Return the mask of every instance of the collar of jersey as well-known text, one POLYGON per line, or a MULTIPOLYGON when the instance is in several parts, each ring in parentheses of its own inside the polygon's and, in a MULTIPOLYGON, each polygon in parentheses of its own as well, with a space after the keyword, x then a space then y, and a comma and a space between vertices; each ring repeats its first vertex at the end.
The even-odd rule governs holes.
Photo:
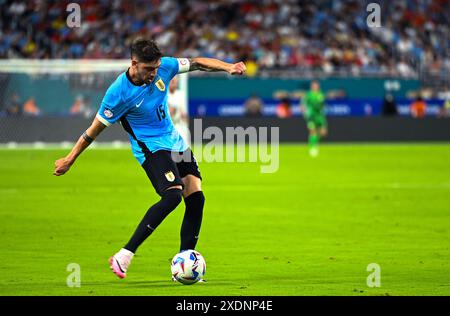
POLYGON ((131 84, 138 87, 145 87, 150 86, 152 88, 156 82, 161 78, 157 75, 156 76, 150 84, 147 84, 145 83, 141 85, 138 85, 133 82, 129 74, 129 68, 128 68, 125 74, 126 74, 126 77, 131 84))

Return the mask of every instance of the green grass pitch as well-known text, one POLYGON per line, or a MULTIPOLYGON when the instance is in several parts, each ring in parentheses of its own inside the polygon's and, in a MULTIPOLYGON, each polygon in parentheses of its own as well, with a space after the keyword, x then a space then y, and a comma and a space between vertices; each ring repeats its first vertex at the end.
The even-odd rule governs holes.
POLYGON ((0 280, 0 295, 319 295, 450 295, 450 144, 343 145, 325 145, 316 159, 309 158, 305 145, 283 145, 280 149, 280 169, 274 174, 261 174, 259 163, 200 163, 206 200, 203 225, 197 249, 203 254, 207 262, 206 283, 187 286, 172 282, 170 278, 170 260, 179 248, 179 231, 184 210, 182 203, 140 248, 129 270, 127 279, 119 280, 109 269, 108 258, 125 244, 146 211, 158 199, 149 181, 129 150, 91 149, 83 154, 69 173, 62 177, 52 176, 54 160, 65 154, 68 150, 0 150, 0 226, 2 262, 2 276, 0 280), (69 288, 66 283, 69 263, 78 263, 81 269, 81 288, 69 288), (367 287, 366 280, 370 273, 366 268, 371 262, 380 265, 381 287, 367 287))

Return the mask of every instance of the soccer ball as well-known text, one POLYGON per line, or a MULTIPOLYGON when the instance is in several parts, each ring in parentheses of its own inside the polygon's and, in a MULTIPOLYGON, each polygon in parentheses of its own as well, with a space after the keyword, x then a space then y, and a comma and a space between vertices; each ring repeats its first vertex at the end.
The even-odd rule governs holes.
POLYGON ((202 255, 198 251, 192 250, 186 250, 179 253, 174 256, 171 265, 171 270, 173 278, 181 283, 186 285, 190 285, 195 283, 202 279, 206 271, 206 263, 202 255))

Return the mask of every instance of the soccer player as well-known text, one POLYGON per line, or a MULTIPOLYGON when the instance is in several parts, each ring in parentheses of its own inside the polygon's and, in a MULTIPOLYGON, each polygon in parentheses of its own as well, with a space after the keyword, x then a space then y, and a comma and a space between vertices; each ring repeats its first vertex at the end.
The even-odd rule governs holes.
POLYGON ((327 123, 325 113, 325 96, 321 90, 320 85, 318 81, 312 81, 311 84, 310 89, 303 98, 302 111, 304 115, 309 133, 308 141, 309 147, 309 152, 312 157, 316 157, 319 153, 318 148, 319 140, 327 135, 327 123))
POLYGON ((149 208, 130 239, 109 261, 112 271, 120 278, 125 278, 127 270, 137 249, 158 226, 180 203, 183 196, 186 207, 180 233, 181 241, 180 250, 195 249, 199 235, 205 199, 201 189, 201 175, 194 157, 191 151, 175 128, 168 113, 167 96, 169 84, 173 77, 179 73, 197 70, 206 71, 224 71, 232 75, 242 75, 246 70, 246 65, 242 62, 232 64, 210 58, 181 58, 163 57, 156 43, 150 40, 140 39, 133 42, 131 46, 131 64, 127 71, 119 75, 106 92, 99 110, 90 127, 81 135, 69 154, 55 162, 54 175, 61 176, 69 170, 79 156, 105 128, 120 120, 122 127, 128 132, 133 154, 145 171, 161 199, 149 208))

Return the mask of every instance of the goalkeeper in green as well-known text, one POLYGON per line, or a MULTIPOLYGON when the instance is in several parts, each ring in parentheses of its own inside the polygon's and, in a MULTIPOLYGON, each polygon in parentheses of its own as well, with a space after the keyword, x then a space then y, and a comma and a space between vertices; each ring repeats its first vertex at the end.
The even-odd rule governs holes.
POLYGON ((312 81, 310 90, 305 95, 302 102, 301 109, 304 115, 309 133, 308 144, 309 142, 309 152, 312 157, 317 156, 319 152, 318 147, 319 140, 327 135, 327 123, 325 113, 325 97, 324 93, 320 89, 320 85, 318 81, 312 81))

